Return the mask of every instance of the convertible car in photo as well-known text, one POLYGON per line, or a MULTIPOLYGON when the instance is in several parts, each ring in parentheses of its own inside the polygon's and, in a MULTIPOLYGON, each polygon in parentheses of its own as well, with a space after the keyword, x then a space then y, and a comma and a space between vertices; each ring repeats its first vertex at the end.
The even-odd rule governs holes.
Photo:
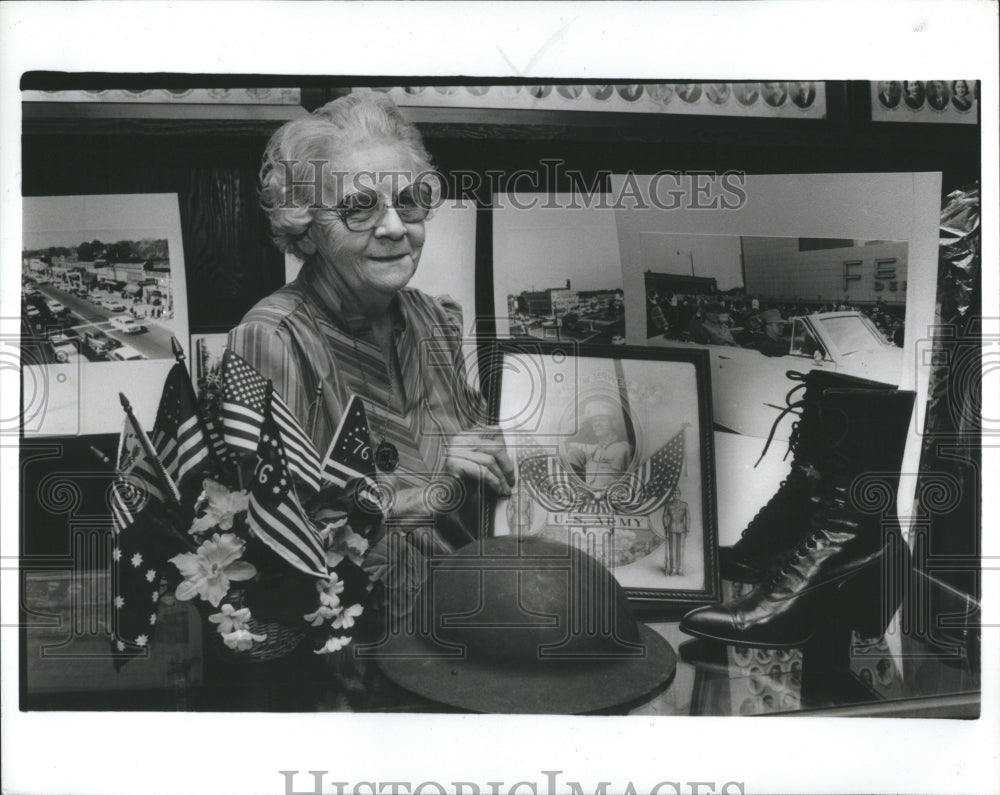
MULTIPOLYGON (((901 377, 903 349, 889 343, 867 317, 856 311, 839 311, 798 316, 789 319, 788 354, 783 356, 767 356, 755 349, 680 341, 657 336, 648 339, 647 344, 656 346, 696 348, 710 350, 715 426, 742 434, 764 438, 768 436, 775 421, 786 406, 786 394, 797 384, 787 378, 787 371, 808 372, 815 369, 832 371, 893 385, 898 384, 901 377)), ((789 415, 782 420, 775 433, 775 438, 788 439, 795 416, 789 415)))

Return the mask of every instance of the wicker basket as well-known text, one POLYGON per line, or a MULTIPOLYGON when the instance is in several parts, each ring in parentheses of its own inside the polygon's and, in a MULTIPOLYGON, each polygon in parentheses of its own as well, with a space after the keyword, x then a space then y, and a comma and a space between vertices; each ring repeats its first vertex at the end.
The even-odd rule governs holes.
MULTIPOLYGON (((300 626, 292 626, 278 621, 260 620, 252 616, 246 623, 247 628, 252 634, 266 635, 265 641, 255 642, 247 651, 239 651, 226 646, 216 624, 207 621, 208 615, 219 611, 210 607, 204 614, 207 631, 214 639, 210 641, 224 660, 231 663, 257 663, 281 658, 295 651, 304 639, 309 629, 308 625, 303 621, 300 626)), ((232 588, 221 603, 231 605, 237 610, 245 607, 244 600, 245 590, 238 588, 232 588)))

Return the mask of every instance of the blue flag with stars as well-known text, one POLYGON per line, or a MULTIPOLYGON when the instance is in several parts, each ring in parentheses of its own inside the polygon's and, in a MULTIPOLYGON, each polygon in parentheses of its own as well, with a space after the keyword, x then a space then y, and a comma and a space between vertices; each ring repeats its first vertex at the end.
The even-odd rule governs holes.
POLYGON ((345 486, 352 478, 368 478, 374 481, 376 474, 374 450, 371 440, 365 408, 361 398, 355 395, 351 400, 334 435, 323 463, 323 474, 326 479, 339 486, 345 486))
POLYGON ((296 495, 289 472, 288 463, 279 429, 272 414, 270 401, 265 409, 257 450, 257 461, 251 486, 248 515, 251 527, 260 539, 282 558, 299 570, 320 577, 328 576, 325 552, 317 530, 308 518, 296 495))
POLYGON ((180 510, 170 507, 170 493, 176 494, 174 483, 162 471, 162 465, 146 450, 152 447, 150 442, 141 438, 142 430, 126 416, 119 444, 116 477, 109 494, 109 507, 113 518, 114 544, 111 569, 113 592, 113 604, 111 641, 114 664, 117 671, 131 658, 146 655, 155 629, 159 591, 159 573, 168 558, 182 550, 172 536, 173 528, 184 525, 180 510))
POLYGON ((112 580, 113 584, 112 651, 115 669, 119 670, 130 658, 147 655, 155 629, 160 585, 159 574, 161 555, 151 540, 157 538, 158 509, 147 506, 137 514, 131 524, 117 533, 112 554, 113 558, 112 580))

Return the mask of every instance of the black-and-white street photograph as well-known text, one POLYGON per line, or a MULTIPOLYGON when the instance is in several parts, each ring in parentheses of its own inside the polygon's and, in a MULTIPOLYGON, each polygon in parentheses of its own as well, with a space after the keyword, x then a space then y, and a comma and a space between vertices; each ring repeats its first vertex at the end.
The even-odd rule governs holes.
POLYGON ((644 238, 647 344, 674 348, 697 347, 712 352, 714 385, 720 398, 716 403, 716 425, 753 436, 766 437, 784 401, 789 369, 804 375, 817 369, 897 385, 902 375, 907 286, 907 243, 895 241, 664 234, 644 238))
POLYGON ((575 206, 571 195, 560 196, 561 203, 549 208, 545 195, 522 194, 510 197, 497 197, 498 209, 494 216, 494 260, 501 265, 494 270, 494 296, 498 321, 507 324, 510 336, 547 340, 569 340, 591 344, 624 344, 626 313, 614 213, 609 208, 575 206))
POLYGON ((188 341, 186 275, 176 197, 160 194, 34 196, 23 199, 23 232, 20 273, 22 362, 34 375, 22 384, 22 402, 27 407, 24 428, 26 434, 51 435, 112 432, 117 422, 106 410, 117 397, 116 382, 127 383, 132 376, 132 396, 142 408, 145 398, 151 401, 174 355, 172 339, 188 341))
POLYGON ((122 240, 107 244, 96 239, 68 245, 56 245, 49 242, 23 251, 22 270, 22 303, 25 321, 35 337, 47 339, 35 356, 39 362, 70 361, 72 357, 82 357, 82 361, 122 361, 171 357, 170 330, 161 322, 173 319, 168 245, 166 239, 122 240))

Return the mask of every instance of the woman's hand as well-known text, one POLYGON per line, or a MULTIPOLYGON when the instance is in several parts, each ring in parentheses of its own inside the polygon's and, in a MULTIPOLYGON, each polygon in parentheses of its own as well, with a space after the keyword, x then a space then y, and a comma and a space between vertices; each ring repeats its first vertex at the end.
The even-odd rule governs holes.
POLYGON ((484 482, 498 495, 509 496, 515 483, 514 467, 507 453, 503 437, 498 433, 494 436, 486 436, 472 432, 455 435, 449 442, 444 467, 445 471, 462 478, 467 478, 484 482))

